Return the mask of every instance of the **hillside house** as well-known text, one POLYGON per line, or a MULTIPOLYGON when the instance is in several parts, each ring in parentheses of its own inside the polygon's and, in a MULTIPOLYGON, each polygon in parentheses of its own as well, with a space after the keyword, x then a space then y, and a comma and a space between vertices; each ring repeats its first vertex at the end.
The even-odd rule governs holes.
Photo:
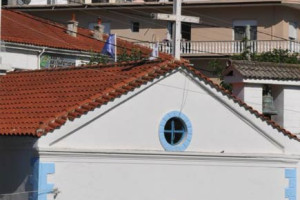
MULTIPOLYGON (((299 37, 299 24, 300 20, 299 9, 300 1, 278 0, 271 1, 261 0, 237 0, 233 1, 215 0, 199 1, 201 0, 185 0, 182 5, 182 14, 185 15, 201 17, 201 24, 193 24, 183 23, 181 32, 182 34, 182 56, 189 58, 194 64, 206 58, 219 58, 226 57, 233 54, 241 53, 244 49, 244 45, 242 41, 246 36, 246 25, 250 26, 251 51, 260 53, 278 48, 287 49, 293 52, 300 52, 299 37)), ((154 20, 150 18, 151 13, 172 13, 172 1, 153 1, 135 0, 129 1, 110 0, 60 1, 49 1, 33 0, 27 5, 19 5, 13 0, 8 2, 7 8, 21 10, 26 12, 62 23, 67 22, 72 13, 75 13, 81 26, 87 28, 93 28, 95 15, 102 18, 106 33, 116 33, 119 37, 130 38, 135 42, 148 46, 154 45, 148 42, 160 42, 160 50, 167 53, 171 52, 172 22, 154 20)))

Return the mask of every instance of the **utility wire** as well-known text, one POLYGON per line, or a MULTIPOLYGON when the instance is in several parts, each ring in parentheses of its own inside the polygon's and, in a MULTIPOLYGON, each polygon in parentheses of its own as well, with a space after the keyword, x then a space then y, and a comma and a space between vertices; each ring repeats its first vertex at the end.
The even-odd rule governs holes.
MULTIPOLYGON (((213 24, 205 23, 201 23, 197 24, 193 24, 196 26, 205 26, 222 28, 226 27, 227 28, 232 29, 232 26, 221 26, 213 24)), ((219 55, 228 56, 228 54, 218 53, 213 52, 190 49, 199 53, 204 53, 215 54, 219 55)), ((279 36, 275 36, 274 34, 271 34, 256 30, 256 32, 267 35, 277 38, 287 41, 291 41, 289 40, 279 36)), ((133 14, 129 15, 130 14, 122 14, 118 12, 112 11, 114 14, 118 14, 120 15, 129 17, 135 19, 140 20, 140 18, 132 17, 133 14)), ((123 36, 119 36, 121 37, 132 40, 148 43, 153 43, 150 41, 146 41, 138 40, 136 39, 123 36)), ((134 11, 133 13, 138 12, 143 13, 141 14, 145 15, 145 13, 136 9, 126 8, 127 9, 134 11)), ((144 6, 147 8, 155 10, 162 12, 165 12, 162 10, 160 10, 156 8, 148 7, 150 6, 144 6)), ((166 27, 160 24, 151 21, 150 23, 153 24, 164 27, 164 28, 166 27)), ((207 15, 203 15, 201 16, 205 16, 209 18, 214 18, 212 19, 218 20, 218 18, 215 18, 207 15)), ((221 21, 231 25, 232 24, 224 20, 219 20, 221 21)), ((190 11, 190 13, 197 15, 199 15, 200 14, 190 11)), ((90 13, 85 11, 81 11, 81 12, 85 12, 86 14, 90 14, 90 13)), ((149 20, 145 21, 149 24, 149 20)), ((185 33, 185 31, 183 31, 184 33, 185 33)), ((188 32, 186 32, 186 33, 190 33, 188 32)), ((295 42, 297 41, 292 41, 295 42)), ((121 7, 120 5, 119 7, 121 7)), ((141 17, 140 15, 139 17, 141 17)), ((223 32, 222 34, 224 34, 223 32)), ((190 42, 192 42, 191 40, 190 42)))
MULTIPOLYGON (((9 19, 11 21, 29 29, 45 36, 49 38, 49 37, 61 42, 63 42, 73 46, 75 48, 82 49, 76 45, 73 45, 68 43, 62 39, 63 40, 60 40, 56 38, 43 33, 43 32, 38 31, 35 29, 27 25, 25 25, 7 16, 3 15, 2 17, 9 19)), ((128 50, 132 50, 133 49, 125 46, 122 46, 111 43, 109 43, 103 40, 96 39, 88 35, 87 35, 77 32, 77 36, 78 35, 91 39, 96 40, 103 43, 107 43, 113 46, 115 46, 122 49, 128 50)), ((57 25, 52 22, 48 22, 45 20, 40 20, 40 19, 29 16, 25 16, 30 18, 50 25, 61 29, 65 31, 68 29, 60 25, 57 25)), ((148 54, 141 52, 143 54, 148 56, 148 54)), ((128 41, 123 41, 126 42, 128 41)))
MULTIPOLYGON (((218 53, 206 51, 203 51, 189 48, 189 50, 192 50, 193 52, 204 53, 215 54, 219 55, 228 56, 228 54, 218 53)), ((141 42, 153 43, 152 42, 143 40, 140 40, 132 38, 126 37, 126 39, 129 39, 141 42)), ((207 25, 213 27, 222 27, 224 26, 220 26, 209 24, 195 24, 198 25, 202 25, 200 26, 207 25)), ((125 49, 130 49, 122 46, 121 46, 112 44, 112 45, 125 49)), ((78 33, 80 34, 78 35, 82 35, 82 36, 94 39, 94 38, 91 37, 83 34, 78 33)), ((56 25, 52 24, 54 23, 48 23, 53 26, 53 25, 58 27, 61 28, 63 27, 56 25)), ((121 15, 128 16, 130 15, 123 14, 121 15)), ((97 41, 104 42, 106 41, 100 40, 97 41)), ((121 37, 125 38, 125 36, 118 36, 121 37)), ((154 24, 159 24, 157 23, 151 22, 154 24)), ((137 10, 131 9, 129 10, 133 10, 135 11, 137 10)), ((161 25, 162 26, 165 28, 165 26, 161 25)), ((37 20, 36 17, 35 20, 37 20)), ((29 27, 29 28, 33 29, 30 27, 29 27)), ((63 29, 67 30, 64 28, 63 28, 63 29)), ((43 22, 45 23, 44 20, 43 22)), ((231 28, 233 27, 228 27, 231 28)), ((141 12, 140 10, 139 12, 141 12)), ((114 13, 116 13, 115 11, 114 13)))
MULTIPOLYGON (((218 53, 206 51, 197 50, 193 49, 189 49, 191 50, 195 52, 195 51, 201 53, 217 54, 218 55, 228 56, 228 54, 218 53)), ((122 36, 118 36, 121 37, 132 40, 141 42, 152 43, 151 41, 140 40, 133 38, 122 36)), ((201 23, 203 24, 193 24, 196 25, 201 26, 206 25, 212 27, 225 27, 223 26, 219 26, 211 24, 205 23, 207 24, 201 23)), ((134 9, 129 8, 127 9, 132 10, 136 12, 142 12, 140 13, 145 14, 144 12, 134 9)), ((132 18, 137 19, 137 18, 131 16, 127 14, 121 14, 122 16, 127 16, 132 18)), ((165 28, 165 26, 158 24, 160 23, 150 22, 153 24, 161 26, 165 28)), ((85 13, 87 14, 91 14, 85 11, 80 11, 85 13)), ((112 11, 114 13, 119 15, 120 13, 112 11)), ((227 28, 233 29, 232 28, 232 27, 227 26, 227 28)), ((266 33, 262 32, 260 33, 271 35, 267 33, 266 33)), ((152 9, 154 8, 150 8, 152 7, 146 6, 147 7, 152 9)), ((156 9, 153 10, 157 10, 160 11, 162 10, 156 9)), ((147 20, 147 23, 149 23, 149 20, 147 20)), ((276 36, 272 35, 271 36, 275 37, 276 36)), ((141 19, 139 18, 138 18, 139 21, 141 19)), ((79 4, 83 5, 82 3, 79 4)), ((285 38, 280 38, 283 39, 285 38)), ((125 47, 120 47, 123 48, 125 47)), ((119 7, 121 7, 120 5, 119 7)), ((197 14, 196 12, 195 14, 197 14)), ((213 18, 212 16, 211 18, 213 18)), ((223 19, 222 21, 224 21, 223 19)), ((258 32, 260 32, 259 30, 258 32)), ((286 38, 285 40, 287 40, 286 38)))
POLYGON ((26 191, 20 192, 10 193, 6 193, 0 194, 2 196, 10 196, 22 194, 37 193, 53 193, 54 191, 55 190, 48 191, 50 190, 43 190, 45 191, 41 190, 35 190, 31 191, 26 191))

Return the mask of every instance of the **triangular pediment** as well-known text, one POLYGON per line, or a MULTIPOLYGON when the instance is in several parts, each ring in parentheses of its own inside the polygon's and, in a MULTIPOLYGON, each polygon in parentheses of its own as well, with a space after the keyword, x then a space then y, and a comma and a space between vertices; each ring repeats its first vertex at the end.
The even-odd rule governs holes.
POLYGON ((236 102, 225 94, 212 87, 204 81, 196 78, 191 74, 184 70, 180 70, 155 80, 113 101, 104 106, 86 114, 80 118, 68 122, 62 127, 44 137, 40 138, 39 148, 63 148, 86 149, 111 150, 168 151, 162 142, 160 132, 162 127, 162 121, 166 121, 171 118, 170 113, 178 113, 172 117, 179 117, 181 112, 189 121, 191 132, 191 136, 185 136, 183 140, 187 138, 190 140, 183 149, 179 148, 172 149, 175 151, 225 153, 283 153, 286 149, 286 145, 297 146, 298 141, 290 138, 280 131, 261 119, 259 115, 246 107, 236 102))

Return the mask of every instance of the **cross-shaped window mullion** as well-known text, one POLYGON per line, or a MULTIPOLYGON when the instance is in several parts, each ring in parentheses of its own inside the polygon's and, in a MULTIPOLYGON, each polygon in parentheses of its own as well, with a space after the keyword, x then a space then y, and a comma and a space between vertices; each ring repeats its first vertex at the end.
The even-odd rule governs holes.
POLYGON ((183 128, 180 130, 176 130, 175 127, 175 122, 173 119, 171 122, 171 130, 164 130, 165 134, 166 133, 172 134, 169 136, 171 137, 170 141, 171 145, 174 145, 175 138, 175 134, 184 134, 184 132, 185 132, 183 128))

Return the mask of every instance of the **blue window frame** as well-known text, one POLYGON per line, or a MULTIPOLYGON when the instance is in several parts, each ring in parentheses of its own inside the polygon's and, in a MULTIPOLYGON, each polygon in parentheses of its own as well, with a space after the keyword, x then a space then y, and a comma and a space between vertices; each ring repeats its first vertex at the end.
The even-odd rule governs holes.
POLYGON ((166 151, 184 151, 188 146, 191 140, 192 134, 192 126, 190 120, 181 112, 177 111, 173 111, 171 112, 166 114, 161 121, 159 131, 159 135, 160 141, 162 145, 166 151))

